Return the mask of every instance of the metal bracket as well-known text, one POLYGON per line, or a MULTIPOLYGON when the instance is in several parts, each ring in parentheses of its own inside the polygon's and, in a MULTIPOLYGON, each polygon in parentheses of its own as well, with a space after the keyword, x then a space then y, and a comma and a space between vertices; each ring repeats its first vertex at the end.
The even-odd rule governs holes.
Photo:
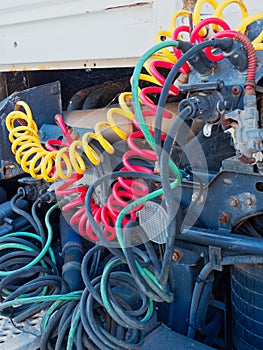
POLYGON ((209 259, 211 266, 214 270, 221 271, 223 270, 222 264, 221 263, 222 259, 221 252, 221 248, 212 246, 209 246, 209 259))
POLYGON ((210 137, 212 133, 212 129, 214 124, 206 123, 203 128, 203 135, 206 137, 210 137))

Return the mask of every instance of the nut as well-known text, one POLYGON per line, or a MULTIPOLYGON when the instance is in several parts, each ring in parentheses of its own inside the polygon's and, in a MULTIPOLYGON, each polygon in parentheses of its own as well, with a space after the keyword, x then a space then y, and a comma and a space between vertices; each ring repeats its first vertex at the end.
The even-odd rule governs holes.
POLYGON ((174 249, 173 255, 172 258, 173 261, 179 261, 183 258, 183 254, 181 250, 178 249, 174 249))

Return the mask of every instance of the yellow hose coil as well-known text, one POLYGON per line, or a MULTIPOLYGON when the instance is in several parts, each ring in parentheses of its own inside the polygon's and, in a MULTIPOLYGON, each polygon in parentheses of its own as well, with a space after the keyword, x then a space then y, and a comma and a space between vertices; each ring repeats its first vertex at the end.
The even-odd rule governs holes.
POLYGON ((17 101, 15 110, 8 115, 6 119, 6 126, 9 132, 9 138, 12 144, 12 151, 15 155, 17 163, 20 164, 24 172, 28 173, 34 178, 52 182, 59 178, 64 180, 69 179, 73 171, 79 174, 83 174, 86 170, 85 157, 95 166, 100 163, 100 157, 88 142, 92 139, 97 140, 106 152, 110 154, 114 152, 113 146, 103 136, 101 130, 106 128, 110 129, 118 136, 122 139, 127 139, 128 135, 115 123, 114 116, 117 114, 127 119, 132 121, 134 117, 133 113, 127 105, 126 100, 131 98, 131 92, 125 92, 119 95, 120 108, 111 108, 107 114, 107 122, 97 122, 94 132, 88 132, 84 134, 80 140, 75 140, 67 147, 63 147, 54 151, 50 151, 43 147, 38 136, 38 128, 32 117, 32 113, 28 105, 23 101, 17 101), (24 112, 20 110, 21 106, 24 110, 24 112))
MULTIPOLYGON (((239 7, 241 11, 242 19, 241 23, 234 29, 240 32, 245 33, 247 26, 254 22, 258 20, 263 19, 263 12, 260 12, 253 15, 249 16, 247 6, 243 0, 225 0, 218 4, 216 0, 198 0, 195 6, 193 16, 193 23, 195 27, 201 20, 201 10, 203 5, 207 3, 211 5, 214 9, 214 14, 211 16, 224 19, 223 12, 227 6, 232 5, 230 4, 235 4, 239 7)), ((262 42, 263 40, 263 30, 258 36, 258 37, 254 39, 252 43, 255 50, 262 50, 263 46, 262 42)), ((203 36, 207 35, 207 30, 204 28, 202 28, 199 33, 199 35, 203 36)), ((212 27, 215 32, 218 31, 218 25, 214 24, 212 27)))

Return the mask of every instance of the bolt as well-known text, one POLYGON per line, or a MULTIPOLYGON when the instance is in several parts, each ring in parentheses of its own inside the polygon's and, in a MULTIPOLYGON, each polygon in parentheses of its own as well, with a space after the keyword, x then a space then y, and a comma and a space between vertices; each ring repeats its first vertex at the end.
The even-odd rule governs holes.
POLYGON ((232 197, 230 200, 230 205, 235 208, 240 206, 240 200, 236 197, 232 197))
POLYGON ((232 93, 235 97, 236 96, 240 95, 241 91, 241 90, 240 86, 236 85, 238 86, 233 86, 232 89, 232 93))
POLYGON ((219 222, 224 223, 228 222, 229 221, 229 217, 227 213, 223 212, 224 213, 221 213, 219 218, 219 222))
POLYGON ((51 95, 55 95, 59 93, 59 89, 58 86, 55 85, 51 87, 50 90, 51 95))
POLYGON ((172 258, 173 261, 180 261, 182 259, 183 255, 182 251, 178 249, 174 249, 173 255, 172 258))
POLYGON ((246 204, 249 206, 253 206, 256 202, 256 198, 255 197, 251 195, 252 196, 248 196, 246 200, 246 204))

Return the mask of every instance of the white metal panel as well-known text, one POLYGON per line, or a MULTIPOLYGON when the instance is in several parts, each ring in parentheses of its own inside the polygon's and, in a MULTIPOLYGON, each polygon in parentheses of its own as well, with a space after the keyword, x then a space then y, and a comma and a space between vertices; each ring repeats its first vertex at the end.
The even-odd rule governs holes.
MULTIPOLYGON (((174 12, 182 8, 184 1, 178 0, 96 0, 0 0, 0 71, 42 69, 78 68, 93 67, 132 66, 145 51, 155 43, 155 35, 161 29, 169 29, 171 17, 174 12)), ((230 5, 223 13, 233 27, 241 20, 240 12, 236 5, 230 5)), ((246 0, 250 14, 262 11, 262 1, 246 0)), ((202 8, 202 14, 213 14, 211 6, 205 3, 202 8)))
MULTIPOLYGON (((112 8, 127 6, 135 6, 139 2, 136 0, 100 0, 96 1, 92 0, 16 0, 10 1, 0 1, 0 21, 1 25, 15 24, 20 23, 39 20, 62 17, 70 16, 87 13, 102 11, 112 8)), ((148 1, 141 1, 142 4, 148 1)))
POLYGON ((169 23, 172 13, 182 7, 181 0, 172 1, 168 0, 141 1, 131 0, 51 0, 26 0, 10 1, 0 1, 0 71, 36 69, 47 69, 97 67, 106 66, 130 66, 135 64, 144 51, 155 43, 155 33, 162 28, 169 28, 169 23))

